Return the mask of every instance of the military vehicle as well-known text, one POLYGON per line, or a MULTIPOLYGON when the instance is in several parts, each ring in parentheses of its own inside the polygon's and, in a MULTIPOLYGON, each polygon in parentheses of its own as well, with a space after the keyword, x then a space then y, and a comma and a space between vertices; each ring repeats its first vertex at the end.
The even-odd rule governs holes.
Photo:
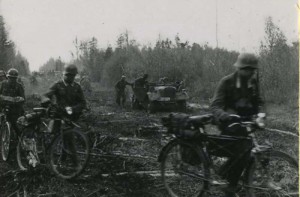
POLYGON ((189 97, 185 89, 181 89, 177 86, 174 84, 157 84, 151 83, 153 84, 149 84, 149 90, 146 90, 146 88, 133 88, 134 96, 133 94, 132 103, 132 107, 136 109, 139 108, 143 108, 150 112, 151 113, 155 112, 159 110, 168 109, 174 111, 185 111, 187 106, 187 101, 189 97))

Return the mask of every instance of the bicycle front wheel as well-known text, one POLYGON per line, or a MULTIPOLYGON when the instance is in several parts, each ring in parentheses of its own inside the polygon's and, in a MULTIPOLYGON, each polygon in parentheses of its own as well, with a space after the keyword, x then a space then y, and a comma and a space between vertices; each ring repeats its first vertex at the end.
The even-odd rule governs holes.
POLYGON ((208 181, 209 171, 204 163, 203 154, 202 152, 196 149, 192 145, 175 140, 167 145, 162 155, 161 164, 161 172, 163 181, 166 188, 170 196, 174 197, 191 196, 199 196, 204 192, 204 188, 208 186, 208 181))
POLYGON ((85 168, 89 158, 90 151, 89 142, 87 136, 83 132, 73 129, 75 130, 64 131, 63 134, 54 139, 50 149, 50 162, 51 168, 56 175, 61 178, 65 179, 69 179, 74 178, 82 173, 85 168))
POLYGON ((1 127, 1 153, 2 159, 3 161, 7 161, 10 155, 11 150, 11 135, 12 135, 11 131, 11 127, 9 122, 5 122, 1 127))
POLYGON ((250 166, 249 173, 247 179, 248 195, 246 196, 253 197, 265 197, 270 196, 274 197, 285 196, 299 196, 298 185, 299 176, 298 169, 298 164, 296 160, 287 154, 280 151, 270 150, 271 151, 264 152, 257 155, 254 163, 250 166))

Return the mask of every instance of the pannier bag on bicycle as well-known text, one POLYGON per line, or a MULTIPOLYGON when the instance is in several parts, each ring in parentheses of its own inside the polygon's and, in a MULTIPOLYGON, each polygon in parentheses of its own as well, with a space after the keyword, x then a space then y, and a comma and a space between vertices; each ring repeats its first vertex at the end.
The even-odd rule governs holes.
POLYGON ((172 113, 167 117, 163 117, 162 120, 163 125, 168 128, 168 133, 174 134, 176 136, 180 138, 191 139, 195 139, 195 136, 196 138, 198 134, 200 134, 198 130, 195 130, 191 129, 191 125, 192 126, 189 121, 189 116, 185 114, 179 113, 172 113))
MULTIPOLYGON (((163 125, 168 128, 168 133, 174 134, 175 135, 180 138, 189 139, 195 139, 200 135, 199 130, 195 129, 195 130, 191 129, 192 124, 191 126, 189 123, 189 116, 185 114, 179 113, 172 113, 167 117, 163 117, 162 120, 163 125)), ((181 155, 183 161, 191 165, 198 165, 202 162, 198 159, 198 157, 196 152, 191 152, 191 149, 183 147, 180 147, 180 151, 181 155)))
POLYGON ((35 125, 36 122, 39 121, 41 115, 39 113, 33 112, 34 113, 30 113, 25 115, 18 118, 17 122, 18 126, 22 128, 22 129, 25 128, 29 127, 33 125, 35 125))

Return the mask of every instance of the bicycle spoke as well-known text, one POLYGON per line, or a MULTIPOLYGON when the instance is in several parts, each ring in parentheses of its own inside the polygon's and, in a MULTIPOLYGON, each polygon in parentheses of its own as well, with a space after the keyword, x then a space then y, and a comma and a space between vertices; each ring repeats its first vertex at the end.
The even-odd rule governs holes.
POLYGON ((277 151, 272 151, 269 156, 259 157, 256 161, 252 168, 252 171, 250 179, 249 189, 251 197, 278 196, 298 196, 299 192, 298 191, 298 183, 299 177, 298 170, 298 166, 297 162, 287 155, 281 152, 277 151))
POLYGON ((63 135, 58 137, 51 146, 50 157, 50 161, 53 171, 59 176, 66 179, 72 178, 80 174, 84 168, 87 162, 89 155, 89 145, 86 136, 82 133, 78 131, 66 131, 63 135))
POLYGON ((186 153, 190 152, 190 153, 195 155, 197 160, 197 154, 193 148, 175 145, 168 150, 162 162, 162 170, 163 180, 167 190, 171 196, 175 197, 178 196, 198 196, 202 190, 203 185, 206 180, 205 179, 203 164, 199 163, 197 164, 196 160, 194 161, 190 160, 182 154, 183 147, 186 153))

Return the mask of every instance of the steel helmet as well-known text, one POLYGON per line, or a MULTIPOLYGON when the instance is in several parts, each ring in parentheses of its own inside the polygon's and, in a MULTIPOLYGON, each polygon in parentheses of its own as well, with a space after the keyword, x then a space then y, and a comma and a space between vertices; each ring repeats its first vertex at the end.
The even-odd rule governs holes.
POLYGON ((65 76, 67 74, 75 75, 78 74, 78 70, 76 66, 77 65, 72 64, 68 64, 70 65, 65 66, 64 72, 65 76))
POLYGON ((15 68, 10 68, 12 69, 9 69, 7 73, 7 77, 17 78, 18 76, 18 70, 14 69, 15 68))
POLYGON ((258 67, 258 59, 254 54, 248 53, 243 53, 238 56, 237 60, 234 65, 235 67, 240 69, 248 67, 249 68, 257 69, 258 67))

